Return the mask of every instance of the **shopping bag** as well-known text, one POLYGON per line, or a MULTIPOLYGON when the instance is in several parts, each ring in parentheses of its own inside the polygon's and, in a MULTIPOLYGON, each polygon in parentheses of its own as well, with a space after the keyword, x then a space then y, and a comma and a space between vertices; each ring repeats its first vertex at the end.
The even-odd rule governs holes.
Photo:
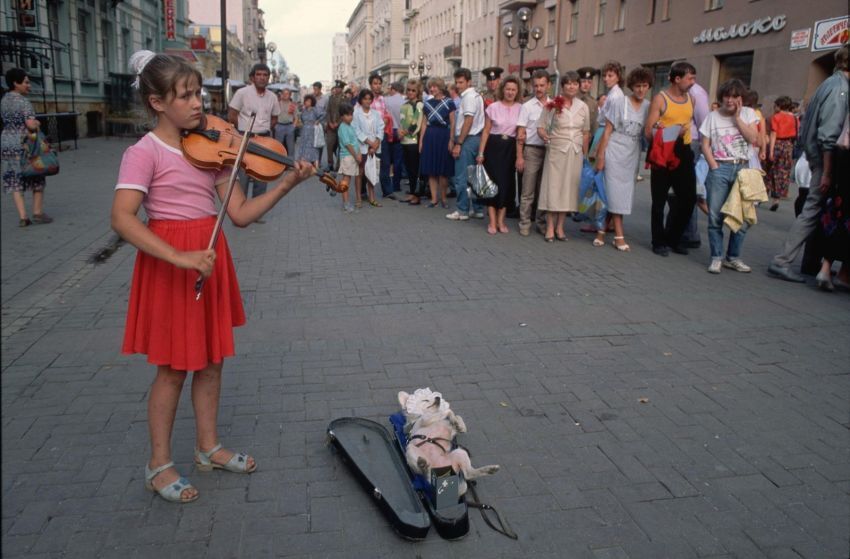
POLYGON ((580 204, 579 205, 579 212, 585 213, 594 206, 598 198, 595 187, 595 179, 596 173, 586 158, 582 167, 580 178, 579 195, 580 204))
POLYGON ((483 164, 469 165, 467 169, 468 181, 468 185, 472 190, 475 195, 479 198, 486 199, 492 198, 498 194, 498 186, 487 174, 483 164))
POLYGON ((314 125, 314 129, 313 148, 322 148, 326 146, 324 131, 321 123, 317 123, 314 125))
POLYGON ((367 156, 364 166, 364 171, 366 179, 374 186, 379 186, 379 172, 378 167, 379 159, 372 154, 367 156))
POLYGON ((21 163, 21 175, 25 178, 33 178, 50 176, 58 174, 59 170, 58 154, 52 150, 51 146, 42 132, 39 130, 36 132, 26 134, 24 140, 24 154, 21 163))
POLYGON ((705 183, 709 169, 708 164, 704 156, 701 153, 695 165, 695 169, 697 184, 696 189, 698 198, 706 198, 706 188, 705 183))

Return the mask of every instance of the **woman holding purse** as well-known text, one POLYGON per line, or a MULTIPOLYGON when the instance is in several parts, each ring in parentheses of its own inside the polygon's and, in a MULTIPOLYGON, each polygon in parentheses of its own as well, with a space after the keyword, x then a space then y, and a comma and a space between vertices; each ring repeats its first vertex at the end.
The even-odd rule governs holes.
POLYGON ((43 212, 43 196, 46 180, 44 176, 34 177, 26 177, 22 176, 26 136, 39 130, 39 122, 35 117, 35 113, 31 104, 26 98, 31 88, 29 79, 25 71, 19 68, 13 68, 5 73, 6 83, 10 90, 5 94, 0 102, 0 113, 3 123, 3 130, 0 139, 0 160, 2 160, 2 181, 4 192, 12 193, 19 216, 19 226, 24 227, 34 224, 45 224, 50 223, 54 220, 43 212), (28 190, 32 191, 33 199, 33 209, 32 220, 27 215, 23 193, 28 190))

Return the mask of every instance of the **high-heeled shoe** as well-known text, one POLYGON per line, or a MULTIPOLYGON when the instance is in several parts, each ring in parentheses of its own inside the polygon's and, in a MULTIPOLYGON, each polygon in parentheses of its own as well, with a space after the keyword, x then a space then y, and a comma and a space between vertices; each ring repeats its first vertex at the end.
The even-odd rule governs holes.
POLYGON ((834 286, 831 279, 831 275, 829 272, 825 273, 822 271, 815 276, 817 287, 822 290, 829 292, 834 292, 834 286))

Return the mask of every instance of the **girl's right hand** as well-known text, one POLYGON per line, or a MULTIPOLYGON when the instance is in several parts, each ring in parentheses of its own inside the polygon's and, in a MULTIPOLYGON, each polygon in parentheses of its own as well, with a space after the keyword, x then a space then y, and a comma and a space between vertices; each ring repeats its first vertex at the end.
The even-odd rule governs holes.
POLYGON ((197 271, 205 278, 209 277, 212 273, 216 254, 214 250, 208 249, 209 250, 194 251, 178 252, 172 263, 179 268, 184 269, 192 269, 197 271))

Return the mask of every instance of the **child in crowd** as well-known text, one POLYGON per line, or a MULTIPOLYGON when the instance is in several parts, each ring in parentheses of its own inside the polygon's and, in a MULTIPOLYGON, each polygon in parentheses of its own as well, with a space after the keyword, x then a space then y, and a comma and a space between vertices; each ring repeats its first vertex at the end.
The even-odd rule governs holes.
MULTIPOLYGON (((129 61, 136 72, 142 103, 157 122, 153 130, 125 151, 120 167, 111 214, 112 229, 138 249, 132 281, 122 353, 144 353, 157 370, 148 398, 148 422, 152 454, 145 468, 145 486, 169 502, 184 503, 198 499, 198 491, 175 470, 171 455, 171 440, 178 403, 188 372, 193 370, 192 395, 197 439, 194 458, 198 470, 224 469, 235 473, 252 473, 258 466, 252 457, 223 448, 218 439, 217 426, 223 358, 235 355, 232 328, 244 324, 245 318, 237 279, 226 239, 221 235, 214 249, 207 249, 216 220, 215 196, 223 199, 229 184, 230 168, 217 171, 192 166, 182 155, 181 131, 199 128, 203 121, 200 73, 183 58, 139 50, 129 61), (206 279, 200 300, 196 300, 194 286, 199 274, 206 279), (147 226, 137 215, 141 206, 146 210, 147 226)), ((244 227, 258 219, 299 183, 311 175, 313 167, 299 162, 290 173, 271 185, 266 193, 248 200, 237 181, 226 211, 235 225, 244 227)))
POLYGON ((340 161, 339 172, 343 179, 347 178, 352 188, 342 193, 343 209, 347 214, 355 210, 349 203, 349 191, 353 189, 357 207, 361 206, 361 194, 360 189, 355 187, 356 178, 359 174, 359 167, 362 157, 360 150, 360 143, 352 126, 353 116, 353 107, 344 103, 339 109, 341 123, 338 130, 338 139, 339 143, 338 154, 338 160, 340 161))
POLYGON ((739 79, 732 79, 721 84, 716 95, 721 108, 709 113, 699 129, 701 136, 701 148, 709 167, 705 185, 709 210, 708 233, 711 255, 708 273, 719 274, 723 266, 739 272, 750 272, 751 268, 739 258, 746 231, 746 224, 738 231, 730 234, 725 260, 723 260, 723 227, 724 217, 721 210, 736 180, 739 170, 751 167, 752 147, 759 141, 758 118, 753 108, 744 107, 744 97, 747 93, 746 86, 739 79))

